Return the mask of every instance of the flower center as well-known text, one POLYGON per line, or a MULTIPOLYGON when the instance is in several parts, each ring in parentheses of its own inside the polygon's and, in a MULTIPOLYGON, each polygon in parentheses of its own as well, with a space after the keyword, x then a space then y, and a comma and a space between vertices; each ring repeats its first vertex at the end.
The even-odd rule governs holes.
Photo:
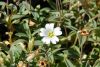
POLYGON ((44 62, 41 62, 41 65, 44 65, 44 62))
POLYGON ((53 32, 48 32, 48 37, 51 38, 55 35, 54 34, 53 32))

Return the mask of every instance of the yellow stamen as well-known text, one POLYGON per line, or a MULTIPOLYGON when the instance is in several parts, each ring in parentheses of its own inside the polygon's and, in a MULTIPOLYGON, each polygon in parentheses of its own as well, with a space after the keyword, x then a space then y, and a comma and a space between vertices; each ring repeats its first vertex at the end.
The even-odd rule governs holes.
POLYGON ((49 32, 48 35, 48 37, 52 38, 54 35, 54 33, 53 32, 49 32))

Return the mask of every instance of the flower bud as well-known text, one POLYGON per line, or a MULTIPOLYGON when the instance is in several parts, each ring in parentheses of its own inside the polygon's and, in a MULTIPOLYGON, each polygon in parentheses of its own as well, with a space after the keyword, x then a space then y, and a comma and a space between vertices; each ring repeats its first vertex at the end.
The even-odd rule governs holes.
POLYGON ((6 22, 10 21, 9 20, 9 16, 6 17, 6 22))

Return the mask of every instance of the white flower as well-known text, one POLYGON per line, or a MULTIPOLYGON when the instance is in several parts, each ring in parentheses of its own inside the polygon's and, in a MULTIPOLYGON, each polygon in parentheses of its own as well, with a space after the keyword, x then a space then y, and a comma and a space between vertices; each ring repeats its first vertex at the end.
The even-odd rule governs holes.
POLYGON ((46 24, 45 27, 46 28, 41 28, 40 31, 40 36, 43 37, 42 42, 46 44, 50 44, 50 42, 53 44, 57 44, 55 43, 59 42, 59 40, 57 36, 61 35, 62 33, 61 28, 59 27, 54 28, 54 23, 48 23, 50 24, 46 24))

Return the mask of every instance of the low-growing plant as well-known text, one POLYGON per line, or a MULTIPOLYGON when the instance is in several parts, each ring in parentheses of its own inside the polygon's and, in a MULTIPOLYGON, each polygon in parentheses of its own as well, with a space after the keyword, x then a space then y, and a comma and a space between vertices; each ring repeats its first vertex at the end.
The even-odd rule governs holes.
POLYGON ((0 67, 100 67, 100 22, 100 0, 52 0, 6 0, 4 1, 0 1, 0 67))

